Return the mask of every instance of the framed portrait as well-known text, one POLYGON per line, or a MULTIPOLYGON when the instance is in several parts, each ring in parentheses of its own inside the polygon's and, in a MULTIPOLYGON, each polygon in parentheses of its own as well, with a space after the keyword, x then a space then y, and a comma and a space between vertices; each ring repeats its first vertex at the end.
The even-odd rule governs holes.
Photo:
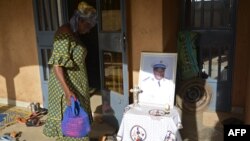
POLYGON ((172 108, 174 104, 175 88, 176 77, 177 61, 177 53, 160 53, 146 52, 142 52, 141 55, 140 65, 139 78, 139 86, 142 90, 143 91, 139 98, 139 101, 147 103, 152 103, 163 104, 163 105, 167 104, 171 105, 172 108))
POLYGON ((165 65, 166 65, 165 78, 166 78, 173 81, 175 84, 176 78, 177 60, 177 53, 158 53, 142 52, 141 55, 140 65, 139 80, 139 85, 142 81, 142 80, 146 79, 148 76, 153 75, 153 65, 158 64, 156 63, 161 63, 165 65))

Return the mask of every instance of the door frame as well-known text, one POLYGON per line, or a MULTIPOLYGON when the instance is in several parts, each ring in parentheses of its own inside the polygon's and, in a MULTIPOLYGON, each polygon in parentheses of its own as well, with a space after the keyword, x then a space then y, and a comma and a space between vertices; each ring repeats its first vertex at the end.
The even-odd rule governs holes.
POLYGON ((99 49, 100 67, 101 85, 101 89, 103 106, 104 110, 107 102, 109 104, 108 105, 111 110, 111 112, 105 112, 103 109, 103 114, 107 116, 111 116, 113 117, 109 119, 114 119, 109 123, 116 122, 113 127, 118 127, 121 122, 122 117, 124 108, 129 104, 129 87, 128 82, 129 84, 128 75, 128 56, 127 45, 126 34, 127 36, 126 29, 126 0, 120 0, 120 4, 121 24, 121 30, 119 31, 103 31, 102 28, 102 3, 101 5, 102 0, 98 0, 97 4, 98 18, 98 29, 99 49), (121 53, 122 55, 122 76, 123 86, 122 84, 123 93, 121 93, 105 88, 105 76, 104 55, 103 57, 104 51, 117 53, 121 53))
POLYGON ((53 47, 53 37, 55 32, 62 24, 66 23, 66 22, 69 17, 68 18, 68 13, 67 0, 46 1, 44 0, 39 1, 37 0, 33 0, 33 7, 35 27, 37 43, 38 56, 39 64, 40 75, 41 81, 41 85, 43 97, 43 107, 48 108, 48 83, 49 73, 50 67, 49 69, 48 61, 52 51, 53 47), (54 16, 56 17, 52 17, 52 15, 54 16))

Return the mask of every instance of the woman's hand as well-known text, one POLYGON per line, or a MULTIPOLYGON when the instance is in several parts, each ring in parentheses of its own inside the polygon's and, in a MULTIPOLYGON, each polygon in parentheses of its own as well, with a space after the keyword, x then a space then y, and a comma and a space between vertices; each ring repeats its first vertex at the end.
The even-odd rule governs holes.
POLYGON ((71 104, 71 98, 72 96, 75 100, 76 98, 76 97, 72 91, 68 91, 70 92, 65 93, 65 97, 66 103, 69 107, 71 104))

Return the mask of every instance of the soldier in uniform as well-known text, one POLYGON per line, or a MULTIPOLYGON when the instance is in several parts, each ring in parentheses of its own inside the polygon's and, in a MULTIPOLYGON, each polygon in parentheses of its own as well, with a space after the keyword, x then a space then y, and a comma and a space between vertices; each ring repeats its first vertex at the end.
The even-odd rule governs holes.
POLYGON ((170 108, 173 108, 174 102, 174 94, 175 86, 173 81, 166 78, 165 76, 165 72, 167 68, 167 66, 163 61, 159 61, 152 66, 153 71, 152 75, 146 78, 141 82, 140 87, 142 90, 143 91, 139 96, 140 104, 141 102, 145 103, 149 103, 165 105, 167 104, 170 105, 170 108))

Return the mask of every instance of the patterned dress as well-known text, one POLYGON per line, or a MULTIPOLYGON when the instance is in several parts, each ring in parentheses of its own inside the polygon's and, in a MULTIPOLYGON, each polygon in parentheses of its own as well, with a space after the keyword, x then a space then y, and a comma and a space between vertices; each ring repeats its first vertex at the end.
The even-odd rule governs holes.
MULTIPOLYGON (((92 122, 92 118, 90 104, 90 97, 88 91, 88 83, 86 69, 85 58, 87 54, 86 48, 79 43, 72 35, 65 33, 56 36, 54 40, 53 48, 53 52, 51 57, 49 60, 48 64, 53 65, 58 65, 64 67, 64 75, 67 83, 71 90, 76 96, 80 102, 81 106, 83 107, 90 117, 90 122, 92 122)), ((49 137, 58 137, 57 141, 58 140, 63 141, 88 141, 89 137, 87 136, 83 138, 76 138, 64 137, 61 130, 61 122, 64 111, 66 107, 66 103, 65 99, 64 92, 57 79, 53 71, 51 71, 48 84, 49 94, 48 115, 43 131, 44 134, 49 137)))

